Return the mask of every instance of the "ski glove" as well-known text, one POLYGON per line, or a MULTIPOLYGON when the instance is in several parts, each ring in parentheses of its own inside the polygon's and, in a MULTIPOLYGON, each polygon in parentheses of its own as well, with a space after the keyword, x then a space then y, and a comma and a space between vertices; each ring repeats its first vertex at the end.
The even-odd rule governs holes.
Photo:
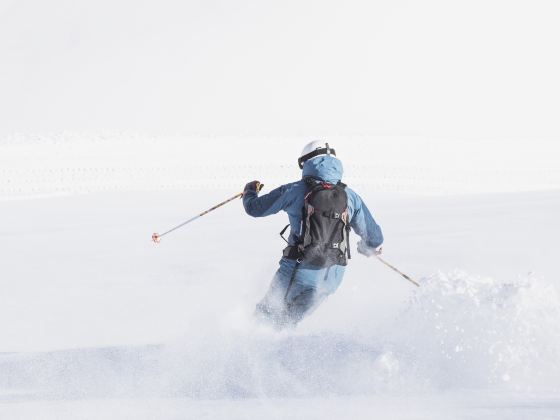
POLYGON ((382 252, 382 248, 380 247, 376 249, 376 248, 369 247, 363 240, 360 240, 357 244, 357 249, 359 253, 368 257, 375 255, 380 255, 382 252))
POLYGON ((254 192, 259 193, 262 188, 264 185, 260 183, 261 182, 255 180, 250 182, 245 185, 243 194, 245 195, 246 193, 250 191, 254 192))

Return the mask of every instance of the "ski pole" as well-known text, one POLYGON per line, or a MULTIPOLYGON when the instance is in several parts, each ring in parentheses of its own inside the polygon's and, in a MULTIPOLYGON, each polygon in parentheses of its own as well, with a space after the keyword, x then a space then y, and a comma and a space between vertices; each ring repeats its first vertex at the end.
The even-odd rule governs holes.
POLYGON ((393 270, 412 283, 418 287, 421 285, 407 275, 402 272, 392 265, 383 259, 378 255, 376 255, 377 259, 385 265, 393 270))
MULTIPOLYGON (((176 226, 161 234, 155 233, 152 234, 152 241, 155 243, 159 243, 162 237, 187 224, 192 222, 197 219, 222 206, 234 200, 243 196, 243 192, 241 192, 216 205, 209 209, 176 226)), ((264 186, 264 184, 257 183, 256 189, 258 193, 264 186)))

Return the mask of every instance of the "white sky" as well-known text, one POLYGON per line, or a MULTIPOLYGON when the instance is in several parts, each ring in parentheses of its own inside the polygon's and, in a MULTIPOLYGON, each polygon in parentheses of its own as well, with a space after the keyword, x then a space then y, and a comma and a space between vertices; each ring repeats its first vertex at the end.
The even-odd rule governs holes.
POLYGON ((0 132, 76 130, 153 130, 204 134, 337 135, 361 134, 454 137, 560 137, 560 3, 555 0, 416 1, 396 0, 370 1, 276 1, 62 0, 0 0, 0 132))

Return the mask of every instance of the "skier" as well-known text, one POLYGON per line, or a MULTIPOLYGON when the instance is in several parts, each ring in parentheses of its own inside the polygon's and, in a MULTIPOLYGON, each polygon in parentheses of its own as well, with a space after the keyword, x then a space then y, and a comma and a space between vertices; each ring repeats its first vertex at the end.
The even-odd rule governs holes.
POLYGON ((360 196, 341 182, 343 172, 342 163, 336 156, 335 150, 326 143, 314 140, 305 146, 297 163, 302 170, 302 179, 279 187, 267 194, 259 197, 260 182, 253 181, 246 184, 243 195, 243 204, 246 212, 253 217, 261 217, 271 215, 283 210, 288 213, 289 223, 280 234, 290 227, 290 233, 277 271, 265 296, 256 306, 255 314, 258 319, 267 322, 280 329, 289 326, 294 326, 317 307, 329 295, 335 292, 342 280, 350 251, 348 238, 351 227, 361 238, 357 245, 358 252, 366 256, 380 255, 383 238, 382 232, 360 196))

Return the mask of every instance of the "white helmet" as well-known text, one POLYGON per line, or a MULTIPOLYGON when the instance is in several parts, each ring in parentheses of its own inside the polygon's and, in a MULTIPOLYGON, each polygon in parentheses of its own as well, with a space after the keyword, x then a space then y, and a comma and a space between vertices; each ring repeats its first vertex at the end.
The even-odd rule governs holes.
POLYGON ((329 147, 328 143, 324 142, 320 140, 316 140, 309 143, 304 147, 298 160, 298 164, 301 170, 305 161, 309 160, 321 155, 327 154, 336 156, 335 150, 329 147))

